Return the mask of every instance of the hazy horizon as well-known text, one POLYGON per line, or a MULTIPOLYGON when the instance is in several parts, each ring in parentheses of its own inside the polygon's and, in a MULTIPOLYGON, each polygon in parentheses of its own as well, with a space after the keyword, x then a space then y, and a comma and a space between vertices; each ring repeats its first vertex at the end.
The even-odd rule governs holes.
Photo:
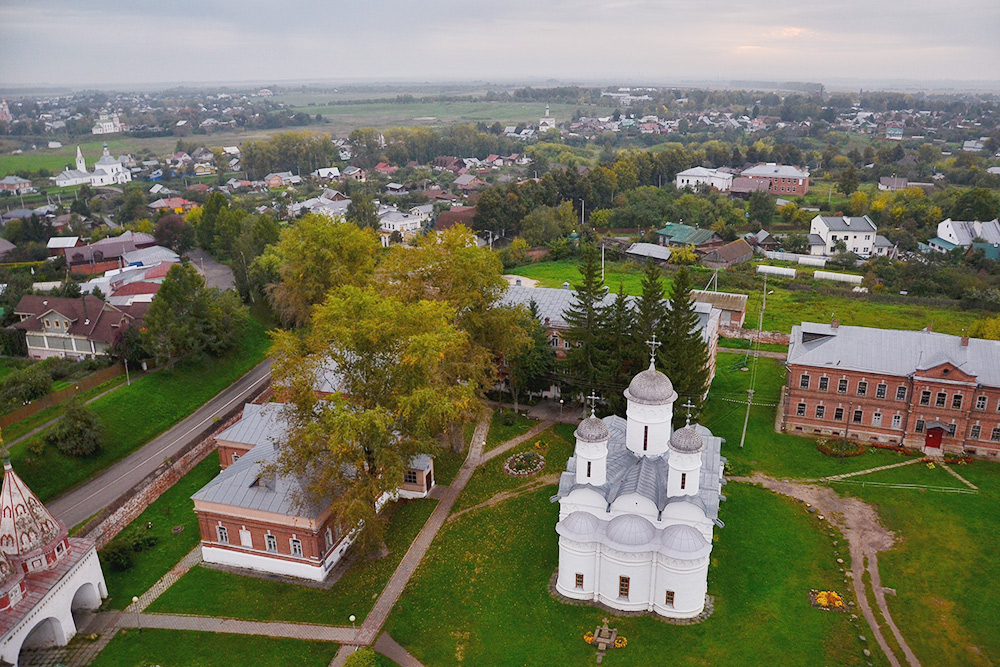
POLYGON ((818 5, 780 0, 765 5, 730 2, 715 3, 712 11, 687 0, 656 2, 645 0, 554 0, 544 5, 517 0, 493 6, 466 6, 434 0, 419 4, 390 0, 365 4, 298 2, 276 13, 270 4, 248 1, 137 3, 114 0, 92 6, 64 0, 44 0, 25 6, 0 0, 0 84, 4 89, 170 87, 180 85, 251 85, 292 81, 350 85, 395 82, 401 85, 453 83, 508 85, 537 82, 636 85, 697 85, 729 87, 732 82, 816 82, 838 91, 869 87, 914 90, 1000 92, 1000 39, 1000 4, 994 0, 958 0, 943 11, 939 3, 888 0, 877 3, 843 0, 818 5))

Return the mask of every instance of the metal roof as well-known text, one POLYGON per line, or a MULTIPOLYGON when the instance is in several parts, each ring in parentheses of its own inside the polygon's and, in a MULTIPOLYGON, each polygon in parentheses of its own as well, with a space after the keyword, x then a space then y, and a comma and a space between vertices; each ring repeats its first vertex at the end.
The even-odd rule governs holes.
POLYGON ((950 363, 969 375, 975 376, 980 384, 1000 388, 1000 341, 970 338, 967 346, 963 346, 961 337, 924 330, 898 330, 824 324, 805 322, 792 328, 787 363, 832 369, 855 370, 903 377, 944 363, 950 363))
POLYGON ((671 250, 667 247, 649 243, 634 243, 626 250, 626 254, 652 258, 663 261, 668 261, 671 255, 671 250))
POLYGON ((858 217, 844 216, 818 216, 831 232, 874 232, 877 228, 874 222, 867 215, 858 217))
POLYGON ((712 240, 718 235, 713 231, 709 229, 701 229, 677 223, 668 223, 661 229, 656 231, 656 235, 664 237, 668 243, 677 244, 698 246, 712 240))
POLYGON ((286 428, 286 421, 282 415, 283 403, 269 403, 262 405, 246 403, 240 420, 216 436, 216 440, 236 443, 253 446, 279 444, 284 437, 286 428))

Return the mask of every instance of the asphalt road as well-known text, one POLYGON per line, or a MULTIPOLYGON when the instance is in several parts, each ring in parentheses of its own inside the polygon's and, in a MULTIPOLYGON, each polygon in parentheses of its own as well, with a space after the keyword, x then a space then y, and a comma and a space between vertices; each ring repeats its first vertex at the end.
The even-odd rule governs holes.
POLYGON ((161 465, 165 459, 175 454, 213 423, 214 419, 243 404, 269 381, 271 360, 267 359, 214 397, 191 415, 148 443, 140 449, 82 485, 47 503, 47 508, 70 528, 88 519, 112 503, 161 465))
POLYGON ((233 289, 235 285, 232 270, 227 266, 218 262, 208 253, 200 249, 191 249, 186 253, 191 263, 205 278, 208 287, 216 287, 223 291, 233 289))

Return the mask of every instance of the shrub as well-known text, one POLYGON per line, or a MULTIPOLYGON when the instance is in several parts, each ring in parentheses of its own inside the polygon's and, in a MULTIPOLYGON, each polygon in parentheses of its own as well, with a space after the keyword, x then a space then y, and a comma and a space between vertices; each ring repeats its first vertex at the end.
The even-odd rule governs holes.
POLYGON ((124 571, 130 569, 134 564, 134 552, 128 542, 121 537, 109 543, 102 551, 102 555, 104 560, 112 570, 119 571, 124 571))
POLYGON ((45 439, 47 443, 55 446, 66 455, 76 457, 83 457, 93 455, 100 450, 104 442, 104 428, 95 413, 87 409, 77 400, 72 400, 65 411, 63 418, 46 434, 45 439))
POLYGON ((349 656, 343 667, 377 667, 378 663, 376 654, 372 649, 366 648, 360 648, 349 656))
POLYGON ((851 457, 863 454, 865 450, 865 445, 860 443, 855 443, 842 439, 829 441, 831 440, 820 439, 817 443, 817 449, 826 455, 834 457, 851 457))
POLYGON ((36 364, 26 368, 13 371, 0 381, 0 403, 6 411, 46 395, 51 391, 53 378, 48 368, 41 364, 36 364))
POLYGON ((516 415, 513 411, 509 410, 501 410, 498 415, 498 419, 500 424, 504 426, 513 426, 516 421, 516 415))

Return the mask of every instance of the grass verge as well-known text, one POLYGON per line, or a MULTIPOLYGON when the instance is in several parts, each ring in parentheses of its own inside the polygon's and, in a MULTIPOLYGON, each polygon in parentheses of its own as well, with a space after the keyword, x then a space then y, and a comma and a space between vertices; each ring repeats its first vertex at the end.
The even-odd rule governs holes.
POLYGON ((140 632, 136 630, 121 630, 93 662, 91 667, 132 667, 148 665, 163 667, 228 667, 232 665, 253 665, 261 667, 283 667, 290 664, 299 667, 325 667, 336 653, 339 646, 332 643, 279 638, 188 631, 166 630, 147 628, 140 632))
POLYGON ((537 420, 530 419, 510 409, 504 408, 494 412, 484 447, 484 453, 489 451, 509 440, 525 433, 538 424, 537 420))

